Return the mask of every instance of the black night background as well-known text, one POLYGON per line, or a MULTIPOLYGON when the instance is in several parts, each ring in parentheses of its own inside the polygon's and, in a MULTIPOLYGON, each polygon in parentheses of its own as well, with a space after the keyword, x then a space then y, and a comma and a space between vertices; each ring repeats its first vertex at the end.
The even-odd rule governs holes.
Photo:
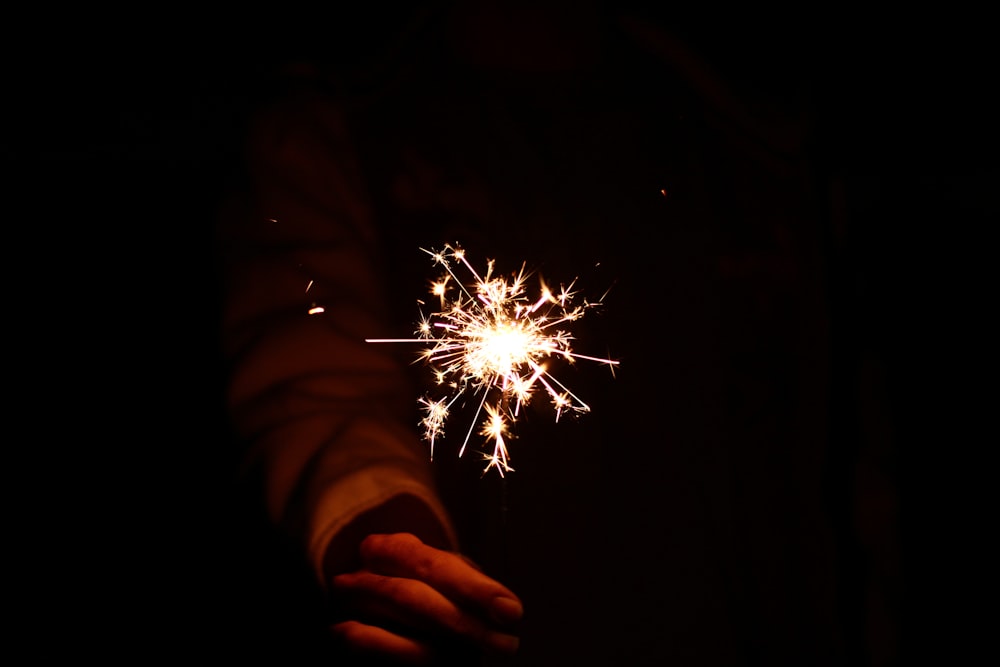
POLYGON ((431 266, 417 248, 464 242, 471 256, 516 270, 523 261, 596 290, 613 284, 601 313, 580 322, 580 341, 622 361, 614 379, 601 368, 573 368, 567 377, 594 412, 558 425, 541 413, 520 427, 506 486, 440 454, 439 463, 471 554, 524 597, 526 613, 518 665, 899 665, 970 658, 993 628, 971 610, 988 583, 980 560, 990 524, 986 458, 996 437, 977 422, 992 406, 984 323, 996 300, 987 287, 994 263, 986 232, 999 218, 995 39, 981 14, 889 14, 842 6, 805 10, 678 11, 655 4, 563 3, 559 33, 587 33, 583 70, 564 76, 560 50, 524 51, 509 34, 547 35, 551 24, 477 26, 498 59, 448 64, 437 40, 449 3, 417 3, 405 11, 335 7, 319 16, 265 8, 218 18, 178 11, 9 17, 4 59, 5 259, 10 421, 4 449, 13 579, 24 594, 7 601, 36 657, 63 654, 140 664, 160 657, 228 661, 264 657, 286 664, 322 664, 318 603, 295 559, 265 533, 232 485, 234 451, 223 408, 224 369, 217 347, 216 206, 241 158, 240 134, 248 113, 267 97, 270 72, 286 63, 327 62, 345 77, 347 97, 368 106, 359 127, 373 196, 392 223, 385 236, 400 327, 410 326, 431 266), (446 163, 442 172, 408 166, 396 151, 406 141, 446 163), (478 199, 467 172, 501 194, 478 199))

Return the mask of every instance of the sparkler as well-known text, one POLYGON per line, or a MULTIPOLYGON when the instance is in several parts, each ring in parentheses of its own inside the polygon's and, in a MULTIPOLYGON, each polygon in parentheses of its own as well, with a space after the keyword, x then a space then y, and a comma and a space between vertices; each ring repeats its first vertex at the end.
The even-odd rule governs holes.
POLYGON ((582 355, 572 351, 573 336, 563 327, 579 319, 589 309, 600 304, 601 300, 573 305, 575 280, 555 293, 540 279, 538 298, 532 301, 527 292, 525 267, 509 278, 494 276, 494 261, 489 259, 485 274, 481 276, 465 257, 461 247, 446 245, 442 251, 420 249, 432 257, 434 264, 444 268, 443 276, 431 284, 431 293, 440 300, 440 311, 421 317, 413 339, 365 339, 371 343, 419 343, 427 347, 418 357, 432 367, 436 383, 447 394, 436 399, 426 395, 418 399, 424 415, 421 424, 433 458, 435 441, 444 437, 444 426, 455 403, 463 396, 474 396, 475 414, 458 454, 462 457, 478 423, 480 434, 492 442, 492 454, 483 453, 487 464, 482 474, 495 467, 501 476, 512 469, 507 445, 511 426, 522 410, 538 392, 547 396, 553 406, 556 423, 565 412, 590 412, 590 407, 549 372, 548 360, 559 359, 569 363, 584 359, 607 365, 613 373, 618 360, 582 355), (455 271, 461 265, 471 276, 471 282, 462 282, 455 271))

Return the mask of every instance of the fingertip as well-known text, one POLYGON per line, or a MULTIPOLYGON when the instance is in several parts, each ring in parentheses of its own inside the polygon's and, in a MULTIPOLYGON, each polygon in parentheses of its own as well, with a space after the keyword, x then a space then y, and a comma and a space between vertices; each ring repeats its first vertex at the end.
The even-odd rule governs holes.
POLYGON ((505 633, 495 632, 489 632, 485 638, 485 643, 493 650, 499 653, 507 655, 513 655, 519 648, 520 640, 517 636, 505 633))
POLYGON ((523 616, 523 606, 520 601, 506 596, 497 596, 491 601, 490 610, 491 615, 495 621, 504 624, 510 624, 520 621, 523 616))

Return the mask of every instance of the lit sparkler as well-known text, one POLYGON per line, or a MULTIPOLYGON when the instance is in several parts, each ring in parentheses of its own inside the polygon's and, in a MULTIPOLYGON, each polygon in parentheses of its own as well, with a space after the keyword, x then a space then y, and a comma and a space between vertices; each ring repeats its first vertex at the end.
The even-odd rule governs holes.
POLYGON ((478 397, 476 412, 458 455, 462 457, 478 422, 480 434, 492 442, 493 454, 483 454, 487 463, 484 473, 495 467, 501 476, 511 469, 507 444, 509 428, 536 393, 545 393, 553 405, 556 422, 566 412, 588 412, 591 408, 550 373, 546 362, 553 357, 573 364, 578 358, 608 365, 613 372, 618 360, 576 354, 571 349, 572 337, 564 327, 582 317, 586 310, 600 304, 601 300, 573 305, 575 281, 554 294, 541 279, 538 297, 533 301, 527 295, 525 266, 510 278, 493 276, 494 262, 490 260, 482 277, 466 259, 463 249, 448 245, 441 251, 422 250, 446 270, 442 278, 431 284, 431 293, 439 299, 441 311, 421 318, 414 339, 366 339, 372 343, 421 343, 427 348, 418 356, 432 367, 437 385, 443 387, 449 395, 436 399, 425 396, 419 400, 424 414, 421 424, 433 458, 435 440, 444 436, 444 425, 455 402, 464 394, 478 397), (473 280, 468 285, 457 277, 454 264, 464 265, 473 280))

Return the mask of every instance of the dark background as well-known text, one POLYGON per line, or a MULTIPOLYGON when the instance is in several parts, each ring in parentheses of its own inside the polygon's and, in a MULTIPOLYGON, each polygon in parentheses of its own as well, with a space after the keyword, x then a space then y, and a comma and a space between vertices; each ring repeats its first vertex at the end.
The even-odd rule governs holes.
MULTIPOLYGON (((523 595, 527 608, 522 653, 512 664, 894 665, 971 655, 987 621, 968 612, 986 584, 979 562, 988 487, 983 480, 992 432, 978 428, 989 394, 971 391, 988 375, 983 319, 993 306, 986 230, 997 222, 996 104, 991 97, 996 53, 981 15, 879 15, 843 7, 806 16, 747 9, 736 15, 622 7, 619 13, 659 25, 689 47, 754 122, 731 133, 771 147, 730 151, 728 140, 706 142, 725 166, 676 180, 697 185, 730 226, 635 227, 611 217, 698 217, 682 186, 675 213, 657 190, 689 166, 680 159, 625 191, 635 209, 599 203, 576 239, 552 251, 517 247, 520 235, 479 251, 563 267, 597 255, 617 284, 590 333, 623 359, 618 378, 579 371, 594 414, 559 427, 537 420, 514 448, 516 472, 504 488, 492 477, 464 486, 464 533, 472 554, 523 595), (793 161, 811 183, 808 224, 783 227, 804 204, 782 202, 781 191, 760 194, 763 224, 740 229, 758 172, 789 129, 806 129, 793 161)), ((19 16, 9 28, 33 36, 24 48, 7 47, 5 111, 7 319, 13 392, 6 464, 23 608, 34 650, 143 660, 149 655, 270 656, 285 664, 315 664, 316 605, 290 555, 260 531, 231 484, 232 447, 222 407, 224 368, 215 345, 218 301, 213 209, 240 159, 240 131, 273 65, 300 56, 331 60, 348 72, 378 77, 424 14, 355 9, 318 22, 271 9, 237 17, 158 15, 19 16)), ((663 104, 653 79, 630 102, 663 104)), ((714 121, 695 119, 692 130, 713 136, 714 121)), ((600 155, 628 153, 594 142, 600 155)), ((566 133, 584 132, 565 117, 566 133)))

